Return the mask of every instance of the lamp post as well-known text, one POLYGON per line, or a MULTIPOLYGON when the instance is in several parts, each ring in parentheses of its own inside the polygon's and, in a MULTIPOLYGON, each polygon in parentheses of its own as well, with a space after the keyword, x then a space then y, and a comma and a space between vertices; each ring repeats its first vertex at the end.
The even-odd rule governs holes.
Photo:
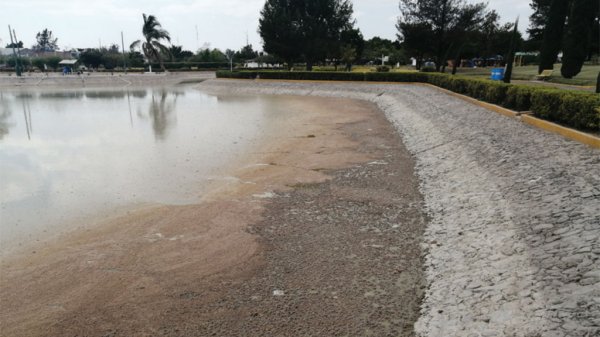
POLYGON ((15 61, 15 67, 16 75, 20 77, 22 73, 20 64, 19 55, 18 55, 15 47, 17 43, 16 38, 16 33, 14 39, 13 38, 13 31, 10 26, 11 25, 8 25, 9 33, 15 61))

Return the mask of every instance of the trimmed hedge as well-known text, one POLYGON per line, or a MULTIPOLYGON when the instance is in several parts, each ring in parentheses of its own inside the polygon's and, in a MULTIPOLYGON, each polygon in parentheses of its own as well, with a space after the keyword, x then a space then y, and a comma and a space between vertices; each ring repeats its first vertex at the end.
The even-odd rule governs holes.
MULTIPOLYGON (((212 70, 217 69, 230 69, 230 62, 165 62, 164 65, 167 70, 178 70, 176 71, 194 68, 205 70, 208 69, 212 70)), ((160 69, 160 63, 152 63, 152 69, 160 69)))
POLYGON ((382 72, 357 73, 347 72, 297 72, 275 71, 218 71, 216 77, 220 78, 298 80, 337 81, 362 81, 385 82, 422 83, 431 84, 448 90, 517 111, 530 111, 537 117, 579 129, 596 131, 600 130, 600 95, 593 93, 581 92, 522 85, 507 84, 490 80, 476 79, 437 73, 409 72, 386 73, 382 72))

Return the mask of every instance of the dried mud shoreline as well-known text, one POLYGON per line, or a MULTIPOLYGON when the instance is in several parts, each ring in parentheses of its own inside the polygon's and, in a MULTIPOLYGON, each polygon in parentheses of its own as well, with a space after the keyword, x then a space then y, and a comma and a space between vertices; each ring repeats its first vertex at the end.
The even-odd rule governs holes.
POLYGON ((292 104, 307 105, 306 113, 285 123, 285 127, 266 138, 262 151, 250 156, 245 165, 235 172, 236 181, 220 186, 202 204, 185 206, 158 206, 137 211, 84 231, 76 231, 58 240, 2 261, 0 336, 395 336, 413 336, 425 282, 420 244, 426 223, 412 158, 383 114, 371 103, 342 99, 297 98, 292 104))
POLYGON ((345 169, 321 171, 332 178, 324 182, 292 185, 290 190, 279 192, 267 204, 262 220, 251 225, 247 231, 259 237, 262 258, 261 265, 250 277, 234 283, 224 280, 212 290, 223 295, 208 303, 204 301, 202 292, 190 294, 185 308, 178 308, 182 315, 189 315, 184 329, 170 323, 160 329, 164 335, 202 336, 413 336, 424 286, 420 244, 425 224, 418 184, 413 172, 414 163, 387 122, 375 114, 367 120, 338 127, 358 144, 357 151, 373 157, 371 161, 345 169))
POLYGON ((600 178, 598 171, 600 156, 598 150, 527 125, 424 86, 330 82, 266 81, 222 80, 205 82, 202 86, 233 93, 274 94, 292 94, 306 96, 349 97, 375 103, 393 124, 415 160, 426 211, 429 217, 422 244, 425 254, 426 289, 415 331, 418 336, 437 337, 459 336, 556 337, 571 336, 584 337, 600 335, 600 178))

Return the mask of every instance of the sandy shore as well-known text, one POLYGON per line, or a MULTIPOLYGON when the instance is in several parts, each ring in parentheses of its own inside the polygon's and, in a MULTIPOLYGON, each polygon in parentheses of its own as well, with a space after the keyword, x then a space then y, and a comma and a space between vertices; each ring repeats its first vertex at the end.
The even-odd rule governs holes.
POLYGON ((1 336, 207 336, 385 335, 412 336, 424 283, 419 243, 424 226, 420 195, 412 161, 383 115, 373 104, 345 99, 302 98, 295 103, 305 107, 305 113, 283 123, 280 128, 265 135, 261 151, 241 160, 238 169, 231 173, 235 181, 216 186, 204 202, 195 205, 150 207, 108 220, 89 229, 72 232, 58 239, 3 259, 1 266, 1 336))

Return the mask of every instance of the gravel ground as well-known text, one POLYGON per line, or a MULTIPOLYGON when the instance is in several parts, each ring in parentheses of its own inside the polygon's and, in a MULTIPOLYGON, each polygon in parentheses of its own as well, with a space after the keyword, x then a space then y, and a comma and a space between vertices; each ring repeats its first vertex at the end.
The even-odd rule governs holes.
POLYGON ((407 85, 378 85, 343 83, 304 83, 224 80, 211 80, 200 85, 204 89, 231 93, 312 95, 355 98, 375 102, 396 127, 408 149, 414 157, 427 212, 430 218, 422 244, 425 254, 425 269, 428 286, 415 329, 418 336, 600 336, 600 151, 526 125, 426 87, 407 85))

